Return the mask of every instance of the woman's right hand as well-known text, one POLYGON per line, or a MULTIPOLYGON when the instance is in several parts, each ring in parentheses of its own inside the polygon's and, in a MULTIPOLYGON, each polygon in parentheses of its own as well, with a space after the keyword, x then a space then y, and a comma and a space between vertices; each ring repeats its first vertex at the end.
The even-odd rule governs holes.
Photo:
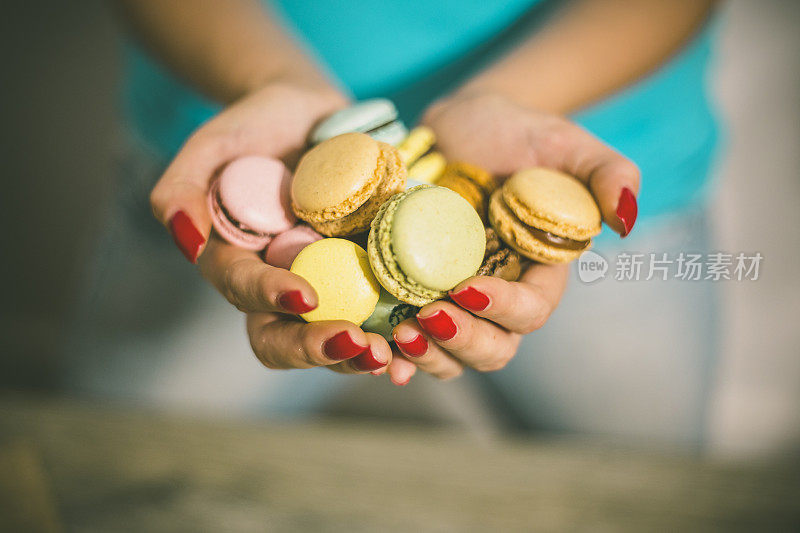
POLYGON ((391 358, 391 348, 379 335, 364 332, 348 321, 326 321, 306 323, 294 316, 317 307, 317 296, 313 288, 302 278, 288 271, 265 264, 257 254, 228 244, 211 234, 212 223, 206 200, 210 181, 219 169, 232 160, 245 155, 262 155, 281 159, 291 168, 300 156, 310 130, 318 120, 346 104, 346 99, 334 89, 282 82, 268 85, 244 97, 233 104, 193 133, 153 189, 150 199, 155 217, 170 230, 177 246, 190 262, 198 263, 202 274, 236 307, 247 314, 247 330, 255 355, 268 368, 307 368, 315 366, 327 366, 339 372, 384 372, 391 358))

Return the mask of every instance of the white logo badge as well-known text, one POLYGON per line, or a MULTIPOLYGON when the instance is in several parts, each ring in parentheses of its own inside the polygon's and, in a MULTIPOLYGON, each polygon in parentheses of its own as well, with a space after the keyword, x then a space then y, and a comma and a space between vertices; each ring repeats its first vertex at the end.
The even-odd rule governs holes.
POLYGON ((578 275, 580 280, 585 283, 590 283, 604 278, 609 266, 608 262, 604 257, 597 253, 592 251, 586 251, 578 258, 578 275))

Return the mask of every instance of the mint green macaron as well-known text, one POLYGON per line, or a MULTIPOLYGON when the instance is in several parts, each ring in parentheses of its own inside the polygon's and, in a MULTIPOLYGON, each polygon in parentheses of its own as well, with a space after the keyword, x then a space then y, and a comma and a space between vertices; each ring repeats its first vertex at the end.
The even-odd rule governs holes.
POLYGON ((476 274, 482 262, 486 245, 485 230, 480 218, 471 205, 458 194, 443 187, 422 185, 394 195, 381 207, 371 225, 367 249, 371 267, 381 285, 400 301, 420 307, 446 296, 448 291, 464 280, 476 274))
POLYGON ((385 290, 381 290, 380 296, 377 304, 372 314, 360 327, 365 331, 380 334, 390 343, 393 339, 392 335, 394 327, 404 320, 415 316, 419 308, 415 306, 401 302, 385 290))
POLYGON ((331 115, 320 123, 312 132, 310 138, 311 144, 315 145, 344 133, 358 132, 366 134, 378 141, 397 146, 407 137, 409 132, 404 124, 398 117, 398 110, 390 100, 382 98, 376 98, 356 103, 331 115))

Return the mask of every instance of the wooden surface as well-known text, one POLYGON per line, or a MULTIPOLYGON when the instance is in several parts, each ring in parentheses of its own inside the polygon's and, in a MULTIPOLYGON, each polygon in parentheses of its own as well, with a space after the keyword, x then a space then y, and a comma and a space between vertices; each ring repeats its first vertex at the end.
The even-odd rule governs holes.
POLYGON ((54 399, 2 395, 0 407, 0 531, 163 531, 499 531, 522 530, 549 531, 767 531, 800 529, 800 469, 790 466, 749 468, 708 463, 684 457, 623 450, 564 441, 519 440, 479 444, 459 434, 382 424, 321 422, 298 425, 276 425, 263 422, 220 422, 174 417, 54 399))

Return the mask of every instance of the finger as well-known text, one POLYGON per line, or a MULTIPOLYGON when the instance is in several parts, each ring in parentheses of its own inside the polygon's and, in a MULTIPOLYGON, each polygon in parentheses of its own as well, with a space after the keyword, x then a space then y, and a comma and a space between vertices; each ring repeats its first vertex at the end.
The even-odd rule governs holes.
POLYGON ((542 327, 556 307, 566 287, 569 269, 567 265, 549 265, 535 263, 525 271, 518 282, 509 282, 496 277, 482 276, 472 277, 459 284, 450 293, 451 299, 462 308, 478 316, 496 323, 506 329, 519 334, 527 334, 542 327))
POLYGON ((212 236, 211 240, 199 262, 201 274, 212 283, 227 300, 243 312, 279 312, 295 314, 305 313, 317 307, 318 299, 316 292, 307 281, 300 276, 286 270, 268 265, 255 253, 226 243, 216 236, 212 236))
POLYGON ((391 382, 398 386, 406 386, 417 370, 416 365, 408 359, 396 348, 394 348, 392 361, 388 368, 388 372, 391 382))
POLYGON ((634 163, 586 131, 576 125, 570 125, 566 135, 571 141, 563 143, 563 159, 558 168, 582 180, 589 188, 598 204, 604 221, 615 231, 624 237, 629 234, 635 222, 638 210, 636 198, 640 184, 640 171, 634 163))
POLYGON ((400 323, 394 328, 393 337, 398 347, 403 354, 421 370, 441 379, 450 379, 463 374, 463 365, 449 354, 436 343, 430 340, 415 319, 411 318, 400 323))
POLYGON ((353 358, 332 367, 330 368, 338 372, 351 374, 370 373, 377 375, 385 373, 388 366, 392 359, 392 351, 387 341, 381 335, 367 332, 366 337, 369 345, 367 350, 353 358))
POLYGON ((249 313, 247 317, 247 329, 252 349, 259 360, 265 367, 274 369, 307 368, 322 366, 329 366, 357 356, 369 348, 369 344, 365 333, 351 322, 345 321, 325 321, 306 323, 296 319, 270 313, 249 313))
POLYGON ((178 246, 190 261, 194 262, 202 252, 210 234, 212 222, 206 202, 206 197, 210 180, 221 166, 242 153, 243 147, 234 136, 225 136, 209 134, 201 129, 190 137, 159 180, 150 195, 150 202, 155 217, 163 224, 169 228, 178 246))
POLYGON ((519 335, 510 332, 487 320, 475 316, 449 302, 437 301, 422 308, 417 315, 417 320, 425 332, 435 340, 435 344, 446 351, 454 359, 481 372, 488 372, 502 369, 515 354, 519 341, 519 335))

